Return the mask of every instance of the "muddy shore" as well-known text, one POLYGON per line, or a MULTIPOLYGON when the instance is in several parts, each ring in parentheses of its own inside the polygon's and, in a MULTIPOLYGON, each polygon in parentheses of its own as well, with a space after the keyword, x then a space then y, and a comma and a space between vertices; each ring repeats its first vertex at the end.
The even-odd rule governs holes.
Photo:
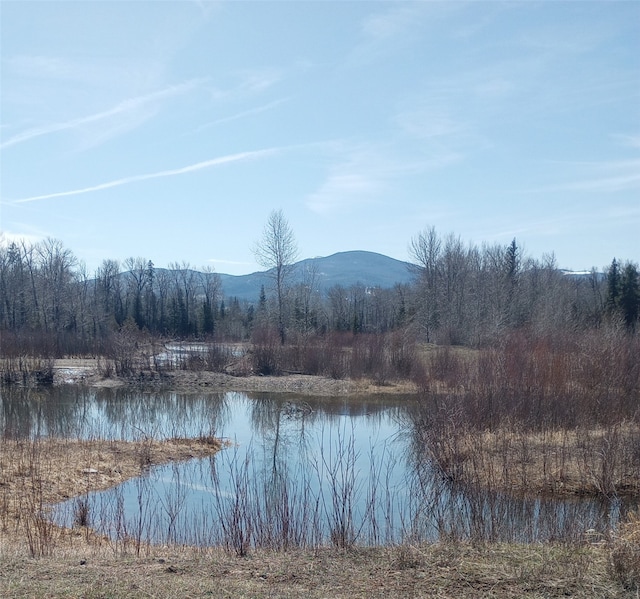
POLYGON ((416 386, 410 381, 393 382, 383 385, 378 385, 366 380, 341 380, 318 376, 297 374, 287 374, 280 376, 237 376, 218 372, 171 370, 159 374, 155 372, 146 372, 139 375, 126 378, 113 376, 107 377, 100 374, 99 361, 92 359, 61 359, 54 362, 54 384, 82 384, 95 387, 135 386, 165 388, 183 392, 196 391, 239 391, 297 393, 321 396, 338 396, 382 394, 404 394, 417 392, 416 386))

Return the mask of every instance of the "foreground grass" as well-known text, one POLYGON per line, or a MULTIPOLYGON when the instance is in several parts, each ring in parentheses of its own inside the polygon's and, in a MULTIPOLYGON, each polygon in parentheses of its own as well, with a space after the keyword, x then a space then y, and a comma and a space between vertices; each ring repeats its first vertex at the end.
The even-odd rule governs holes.
POLYGON ((492 544, 475 546, 461 543, 444 543, 436 545, 357 549, 346 552, 332 549, 283 553, 255 552, 242 559, 216 550, 198 551, 190 549, 158 550, 144 557, 109 554, 105 548, 68 551, 57 556, 34 560, 7 549, 0 551, 0 597, 62 598, 74 597, 93 598, 230 597, 242 599, 269 597, 314 599, 324 597, 373 598, 377 597, 506 598, 529 597, 620 598, 637 596, 636 591, 622 585, 609 564, 609 552, 605 546, 528 545, 492 544))

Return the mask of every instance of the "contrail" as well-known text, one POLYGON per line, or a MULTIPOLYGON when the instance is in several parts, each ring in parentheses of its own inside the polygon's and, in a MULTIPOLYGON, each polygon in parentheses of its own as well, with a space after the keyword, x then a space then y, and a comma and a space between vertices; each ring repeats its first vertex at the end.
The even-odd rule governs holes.
POLYGON ((55 123, 26 130, 8 139, 0 144, 0 149, 4 149, 23 142, 45 135, 77 127, 111 117, 137 108, 147 103, 166 97, 182 93, 191 89, 197 84, 198 80, 193 80, 187 82, 169 87, 146 95, 128 99, 121 102, 112 108, 102 112, 59 123, 55 123))
POLYGON ((279 150, 276 148, 262 150, 243 152, 220 157, 200 162, 180 168, 167 170, 159 172, 127 177, 85 188, 36 196, 15 200, 10 204, 18 204, 31 202, 48 199, 78 195, 102 190, 120 186, 135 182, 165 177, 180 175, 220 165, 263 157, 276 153, 279 150))
POLYGON ((284 99, 276 100, 261 106, 243 111, 227 117, 224 117, 208 123, 198 128, 199 131, 206 129, 210 127, 229 122, 264 112, 269 110, 283 103, 289 101, 285 97, 284 99))

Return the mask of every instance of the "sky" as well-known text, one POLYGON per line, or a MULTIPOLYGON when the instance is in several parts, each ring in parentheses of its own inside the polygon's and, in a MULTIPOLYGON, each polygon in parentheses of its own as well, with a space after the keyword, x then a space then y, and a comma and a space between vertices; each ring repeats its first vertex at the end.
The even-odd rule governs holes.
POLYGON ((553 253, 561 269, 603 269, 615 258, 640 262, 640 1, 483 2, 389 1, 55 1, 0 1, 0 229, 3 241, 58 239, 92 272, 106 259, 145 258, 161 268, 176 263, 241 275, 259 270, 253 251, 272 210, 282 210, 297 240, 300 259, 365 249, 408 261, 410 240, 431 226, 444 237, 451 233, 471 244, 508 244, 515 238, 524 255, 538 259, 553 253))

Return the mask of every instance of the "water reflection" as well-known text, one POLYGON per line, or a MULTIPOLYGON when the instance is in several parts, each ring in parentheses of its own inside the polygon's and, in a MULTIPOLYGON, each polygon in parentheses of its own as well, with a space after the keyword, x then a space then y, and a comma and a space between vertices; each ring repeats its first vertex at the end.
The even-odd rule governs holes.
MULTIPOLYGON (((281 548, 332 543, 337 545, 394 543, 409 539, 417 541, 450 538, 528 542, 581 539, 589 529, 605 534, 628 507, 616 501, 516 499, 496 493, 473 492, 444 480, 421 455, 403 426, 412 397, 391 397, 371 399, 317 398, 294 395, 227 393, 185 394, 170 392, 142 393, 128 389, 87 389, 71 386, 41 390, 3 389, 0 425, 4 438, 26 438, 44 435, 79 438, 139 439, 142 434, 160 438, 212 434, 232 440, 234 444, 214 457, 154 468, 141 477, 110 490, 87 495, 91 525, 111 536, 115 544, 127 540, 226 546, 240 553, 251 546, 281 548)), ((57 506, 56 517, 61 523, 73 524, 77 499, 57 506)))
MULTIPOLYGON (((238 424, 232 417, 232 411, 251 409, 251 421, 259 432, 271 428, 281 420, 293 420, 304 410, 305 423, 313 423, 320 419, 328 423, 337 421, 346 416, 385 419, 402 416, 409 398, 383 397, 372 400, 353 401, 342 398, 316 398, 291 394, 234 393, 179 393, 170 391, 142 392, 126 388, 87 388, 73 385, 35 389, 9 387, 0 389, 0 437, 8 439, 53 436, 64 438, 100 438, 131 440, 138 438, 140 430, 157 438, 177 436, 193 436, 226 430, 233 437, 237 432, 229 428, 238 424)), ((246 428, 250 423, 243 418, 242 428, 246 428)))

